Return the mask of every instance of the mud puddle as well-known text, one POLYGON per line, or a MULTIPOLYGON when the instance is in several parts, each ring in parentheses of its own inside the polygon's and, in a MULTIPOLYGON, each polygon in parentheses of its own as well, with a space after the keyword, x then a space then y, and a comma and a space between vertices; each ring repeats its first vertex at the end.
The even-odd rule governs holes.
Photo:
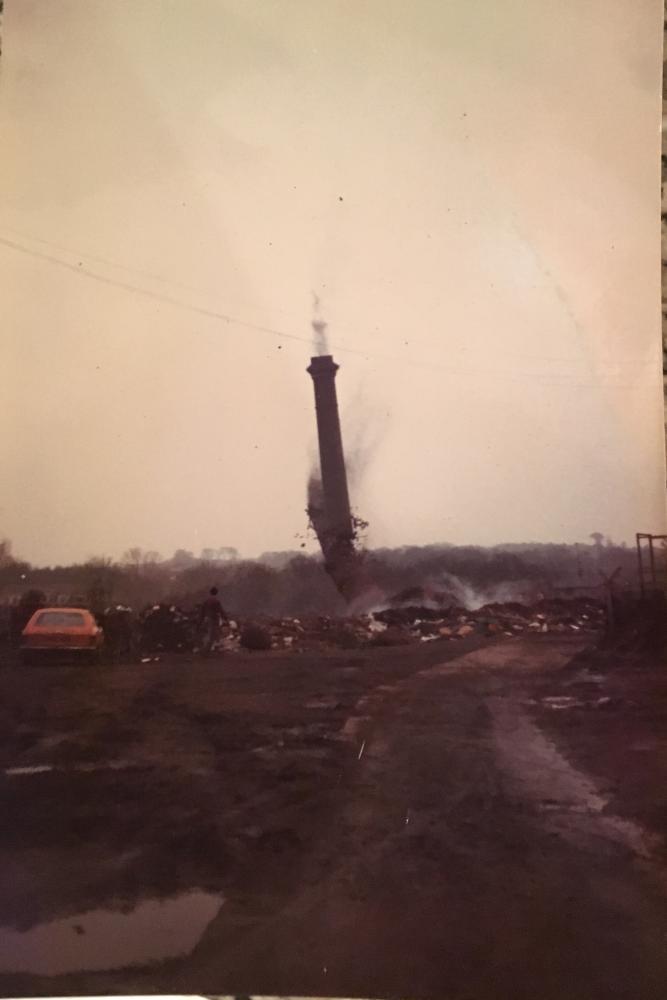
POLYGON ((92 773, 98 771, 116 771, 134 769, 142 769, 146 765, 136 764, 129 761, 118 760, 99 763, 87 763, 62 765, 50 764, 44 764, 29 766, 18 766, 3 769, 3 774, 7 777, 26 777, 55 772, 92 773))
POLYGON ((514 782, 518 792, 536 804, 538 811, 549 816, 552 831, 576 843, 604 840, 622 846, 640 858, 648 859, 661 843, 660 839, 637 823, 613 814, 609 809, 609 802, 599 791, 593 778, 575 768, 560 754, 555 745, 521 710, 517 702, 500 698, 489 698, 486 702, 492 717, 495 740, 500 763, 514 782))
POLYGON ((54 975, 82 971, 102 971, 149 963, 187 955, 193 950, 209 924, 217 915, 223 902, 221 896, 195 891, 169 899, 144 901, 127 913, 117 910, 93 910, 75 916, 37 925, 24 933, 8 927, 0 927, 0 972, 27 973, 54 975))

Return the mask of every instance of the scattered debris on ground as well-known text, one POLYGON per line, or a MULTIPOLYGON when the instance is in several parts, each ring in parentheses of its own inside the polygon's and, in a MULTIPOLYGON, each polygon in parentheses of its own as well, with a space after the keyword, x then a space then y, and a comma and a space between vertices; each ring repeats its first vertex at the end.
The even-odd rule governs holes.
POLYGON ((169 653, 143 670, 128 661, 106 670, 1 669, 3 816, 0 846, 4 868, 12 873, 0 906, 7 942, 2 995, 25 996, 179 992, 213 996, 221 981, 230 995, 317 996, 320 970, 327 963, 327 994, 340 996, 441 995, 509 996, 518 982, 526 996, 563 997, 576 981, 582 996, 656 997, 665 981, 667 906, 662 894, 667 818, 667 677, 661 657, 603 651, 587 636, 596 614, 572 605, 557 608, 480 612, 452 613, 446 626, 421 611, 391 625, 366 617, 342 620, 290 619, 262 623, 273 641, 313 642, 313 652, 247 652, 215 660, 169 653), (162 918, 149 926, 171 936, 165 960, 136 956, 114 925, 120 959, 96 972, 93 945, 59 980, 42 974, 43 956, 59 955, 59 928, 65 926, 75 955, 82 954, 79 928, 92 937, 91 920, 129 917, 159 903, 162 918), (177 933, 197 925, 189 911, 174 929, 162 919, 175 901, 202 898, 222 903, 196 946, 183 959, 177 933), (485 640, 488 622, 524 621, 524 635, 515 640, 485 640), (314 645, 355 640, 365 647, 349 652, 314 645), (472 627, 466 639, 442 638, 440 628, 472 627), (376 648, 393 631, 407 643, 403 648, 376 648), (433 642, 422 643, 418 620, 435 628, 433 642), (19 943, 36 963, 15 964, 19 943), (569 616, 582 622, 579 633, 567 628, 569 616), (552 635, 528 627, 538 619, 552 635), (478 970, 470 993, 470 969, 478 970))
MULTIPOLYGON (((259 623, 270 637, 272 649, 312 649, 322 646, 353 649, 368 646, 389 646, 423 642, 445 642, 458 640, 475 635, 486 637, 512 637, 525 633, 598 633, 606 623, 603 606, 591 600, 571 600, 559 599, 540 602, 532 607, 516 604, 491 604, 474 611, 456 607, 437 609, 417 606, 383 609, 368 614, 345 618, 328 617, 268 619, 259 623)), ((233 648, 238 636, 238 627, 228 629, 226 649, 233 648)))
MULTIPOLYGON (((605 612, 602 604, 590 599, 544 599, 530 607, 515 602, 488 604, 474 611, 456 606, 436 608, 417 605, 386 608, 348 617, 316 616, 271 618, 259 616, 252 620, 231 620, 222 628, 220 637, 212 652, 233 653, 243 650, 272 650, 315 651, 319 649, 354 649, 461 640, 470 636, 509 638, 525 633, 598 633, 605 625, 605 612)), ((162 652, 197 652, 201 645, 198 626, 199 610, 187 611, 175 606, 155 605, 136 617, 127 607, 108 608, 103 621, 108 648, 123 657, 133 650, 140 654, 142 662, 151 662, 153 657, 162 652)))

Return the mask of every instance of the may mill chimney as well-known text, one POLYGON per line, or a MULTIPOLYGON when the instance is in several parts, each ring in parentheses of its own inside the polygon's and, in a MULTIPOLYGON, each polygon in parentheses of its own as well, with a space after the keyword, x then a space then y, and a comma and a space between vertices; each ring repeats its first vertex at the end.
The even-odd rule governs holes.
POLYGON ((313 377, 315 398, 322 486, 324 499, 327 533, 334 544, 351 543, 354 536, 336 391, 335 378, 339 367, 330 354, 313 357, 307 371, 313 377))

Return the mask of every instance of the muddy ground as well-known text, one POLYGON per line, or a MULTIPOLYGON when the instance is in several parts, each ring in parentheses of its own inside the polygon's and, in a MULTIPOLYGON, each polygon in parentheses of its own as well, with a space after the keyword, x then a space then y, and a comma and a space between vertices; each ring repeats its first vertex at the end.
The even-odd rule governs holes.
POLYGON ((580 638, 535 636, 495 643, 478 639, 321 655, 270 653, 206 660, 184 655, 141 665, 19 667, 7 656, 0 671, 1 865, 0 922, 9 945, 0 945, 0 993, 13 996, 164 992, 482 998, 664 997, 667 990, 667 753, 667 673, 658 662, 592 654, 580 638), (172 927, 167 916, 173 900, 184 900, 172 927))

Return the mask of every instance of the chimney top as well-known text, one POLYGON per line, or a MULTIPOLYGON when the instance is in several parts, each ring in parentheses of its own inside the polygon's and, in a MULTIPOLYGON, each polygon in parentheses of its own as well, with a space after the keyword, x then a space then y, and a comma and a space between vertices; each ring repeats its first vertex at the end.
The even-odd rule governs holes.
POLYGON ((331 375, 334 377, 339 367, 334 361, 332 355, 322 355, 311 358, 311 364, 306 371, 314 378, 318 376, 331 375))

